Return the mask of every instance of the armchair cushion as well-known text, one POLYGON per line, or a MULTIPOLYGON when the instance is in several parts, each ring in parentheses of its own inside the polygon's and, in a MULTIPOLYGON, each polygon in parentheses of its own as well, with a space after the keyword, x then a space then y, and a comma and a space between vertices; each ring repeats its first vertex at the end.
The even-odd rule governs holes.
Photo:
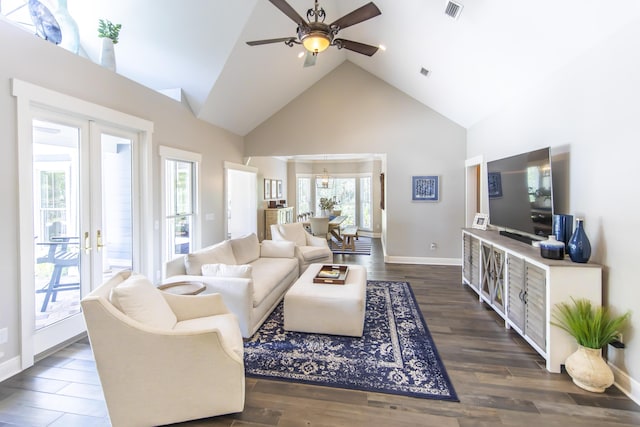
POLYGON ((284 241, 264 240, 261 245, 261 257, 274 258, 281 258, 285 257, 292 258, 295 256, 295 248, 296 246, 294 242, 284 241))
POLYGON ((217 264, 204 264, 202 267, 202 275, 205 276, 224 277, 247 278, 252 278, 252 266, 248 264, 239 265, 217 264))
POLYGON ((252 233, 242 237, 231 239, 230 242, 233 252, 235 258, 236 264, 247 264, 259 258, 260 254, 260 245, 256 233, 252 233))
POLYGON ((171 329, 176 325, 177 319, 174 313, 158 289, 144 276, 139 275, 132 275, 124 281, 112 289, 110 299, 113 305, 125 314, 135 320, 146 325, 163 329, 171 329))
POLYGON ((328 254, 332 254, 330 250, 328 250, 327 246, 302 246, 297 248, 306 263, 313 263, 326 258, 328 254))
MULTIPOLYGON (((294 242, 296 246, 303 246, 307 245, 307 236, 308 234, 301 223, 292 223, 288 224, 277 224, 271 225, 277 227, 277 231, 280 235, 281 239, 294 242)), ((272 233, 272 235, 276 233, 272 233)))
POLYGON ((187 254, 184 259, 186 272, 190 275, 202 275, 202 265, 219 263, 226 264, 237 264, 231 244, 228 240, 226 240, 217 244, 193 253, 187 254))

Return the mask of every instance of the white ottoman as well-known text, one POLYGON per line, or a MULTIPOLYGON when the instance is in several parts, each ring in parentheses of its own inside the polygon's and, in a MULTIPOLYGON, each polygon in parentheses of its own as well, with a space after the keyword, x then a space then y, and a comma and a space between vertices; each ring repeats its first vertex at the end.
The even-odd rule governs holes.
POLYGON ((359 265, 350 265, 345 285, 313 283, 313 279, 323 264, 311 264, 307 269, 285 294, 284 301, 284 329, 290 331, 352 336, 362 336, 363 332, 366 302, 366 269, 359 265))

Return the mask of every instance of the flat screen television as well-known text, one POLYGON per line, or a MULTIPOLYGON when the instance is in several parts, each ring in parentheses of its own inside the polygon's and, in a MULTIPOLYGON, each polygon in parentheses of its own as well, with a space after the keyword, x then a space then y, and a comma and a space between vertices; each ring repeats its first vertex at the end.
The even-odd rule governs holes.
POLYGON ((543 240, 552 233, 553 205, 552 172, 549 147, 513 156, 487 162, 489 207, 489 222, 500 229, 501 234, 526 242, 530 243, 534 240, 543 240))

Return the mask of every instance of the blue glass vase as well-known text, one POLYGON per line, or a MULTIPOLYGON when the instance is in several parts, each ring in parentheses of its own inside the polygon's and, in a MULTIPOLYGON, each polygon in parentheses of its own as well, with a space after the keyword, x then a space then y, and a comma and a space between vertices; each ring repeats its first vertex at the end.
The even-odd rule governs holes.
POLYGON ((576 228, 568 244, 568 251, 571 261, 579 263, 587 263, 591 254, 591 245, 584 230, 583 219, 577 217, 576 222, 576 228))

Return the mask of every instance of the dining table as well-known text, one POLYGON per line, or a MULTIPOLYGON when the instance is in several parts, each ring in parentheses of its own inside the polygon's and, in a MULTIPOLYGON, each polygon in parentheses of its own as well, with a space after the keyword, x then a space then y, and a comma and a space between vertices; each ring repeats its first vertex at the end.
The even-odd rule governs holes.
MULTIPOLYGON (((347 216, 341 215, 334 217, 330 219, 329 224, 329 232, 338 242, 342 242, 343 239, 340 233, 340 227, 343 222, 347 219, 347 216)), ((310 227, 310 221, 303 221, 304 228, 310 227)))

